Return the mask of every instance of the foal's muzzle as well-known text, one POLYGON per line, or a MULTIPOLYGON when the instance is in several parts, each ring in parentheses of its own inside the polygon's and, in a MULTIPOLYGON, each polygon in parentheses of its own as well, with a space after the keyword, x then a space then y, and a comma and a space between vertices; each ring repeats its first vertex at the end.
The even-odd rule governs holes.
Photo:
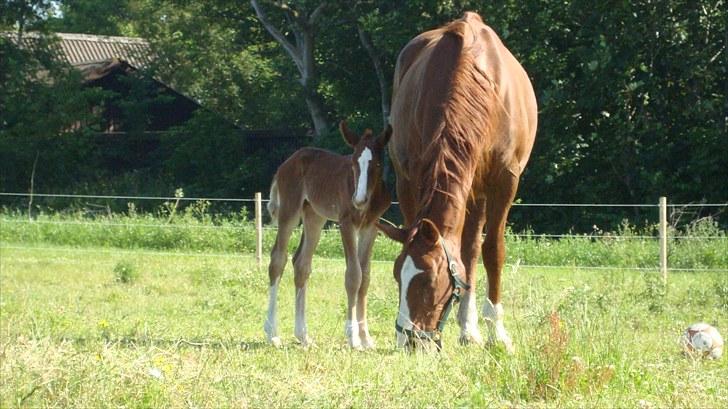
POLYGON ((355 193, 352 197, 352 203, 356 209, 361 210, 363 210, 367 205, 369 201, 369 199, 368 195, 366 196, 365 197, 363 201, 358 201, 355 193))

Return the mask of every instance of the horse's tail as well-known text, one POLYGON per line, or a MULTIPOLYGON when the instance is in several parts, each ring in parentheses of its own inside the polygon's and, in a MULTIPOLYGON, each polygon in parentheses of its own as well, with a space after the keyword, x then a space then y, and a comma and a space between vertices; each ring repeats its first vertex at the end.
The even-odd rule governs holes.
POLYGON ((274 177, 272 184, 270 189, 269 200, 267 207, 268 212, 271 217, 273 225, 276 225, 278 220, 279 200, 278 188, 277 183, 277 178, 274 177))

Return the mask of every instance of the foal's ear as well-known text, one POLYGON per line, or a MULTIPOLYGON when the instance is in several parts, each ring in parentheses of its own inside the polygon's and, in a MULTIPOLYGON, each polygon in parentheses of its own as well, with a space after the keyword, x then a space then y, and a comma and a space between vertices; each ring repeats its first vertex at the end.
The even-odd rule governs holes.
POLYGON ((416 235, 420 237, 427 243, 434 247, 439 241, 441 236, 439 230, 431 220, 426 218, 422 220, 420 226, 416 235))
POLYGON ((383 148, 389 141, 393 131, 391 125, 387 124, 387 126, 380 135, 377 139, 376 142, 379 148, 383 148))
POLYGON ((339 129, 342 136, 345 142, 352 148, 356 146, 360 138, 353 132, 349 129, 346 120, 342 120, 339 125, 339 129))
POLYGON ((404 243, 407 238, 407 231, 405 230, 389 224, 383 224, 379 222, 376 222, 376 227, 389 238, 400 243, 404 243))

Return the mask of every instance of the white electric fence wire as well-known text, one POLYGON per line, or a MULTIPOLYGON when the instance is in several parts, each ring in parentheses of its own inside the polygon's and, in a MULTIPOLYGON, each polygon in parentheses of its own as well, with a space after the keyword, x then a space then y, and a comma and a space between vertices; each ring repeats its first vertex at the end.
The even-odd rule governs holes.
MULTIPOLYGON (((141 196, 90 195, 66 194, 28 193, 6 192, 0 192, 0 196, 17 197, 39 197, 79 199, 100 199, 123 200, 137 200, 194 201, 227 202, 254 202, 254 199, 232 198, 190 197, 141 196)), ((534 207, 648 207, 658 207, 658 204, 613 204, 591 203, 513 203, 513 206, 534 207)), ((728 207, 728 202, 723 203, 697 203, 675 204, 668 204, 667 207, 728 207)), ((262 202, 268 202, 270 199, 263 199, 262 202)), ((393 205, 399 205, 399 202, 392 202, 393 205)))

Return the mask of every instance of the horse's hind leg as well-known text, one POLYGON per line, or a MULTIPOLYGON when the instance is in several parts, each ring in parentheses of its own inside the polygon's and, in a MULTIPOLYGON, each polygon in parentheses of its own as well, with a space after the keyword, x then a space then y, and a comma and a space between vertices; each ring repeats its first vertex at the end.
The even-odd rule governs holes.
POLYGON ((299 222, 300 215, 298 210, 292 211, 278 211, 278 228, 274 245, 271 252, 269 268, 269 300, 267 317, 264 325, 264 329, 268 341, 276 346, 281 346, 281 341, 278 336, 277 319, 277 295, 281 277, 287 261, 287 248, 289 240, 293 230, 299 222))
POLYGON ((305 314, 306 292, 308 279, 312 270, 312 257, 319 241, 322 229, 325 223, 326 219, 320 216, 309 206, 304 203, 303 216, 303 231, 301 241, 293 259, 295 287, 295 327, 294 334, 304 347, 311 344, 311 340, 308 335, 305 314))
POLYGON ((501 296, 500 287, 502 270, 505 258, 505 241, 504 237, 506 221, 511 204, 515 196, 518 184, 518 177, 504 169, 499 179, 490 189, 487 195, 486 208, 486 218, 487 222, 486 235, 483 245, 483 257, 488 279, 488 296, 483 306, 483 315, 488 324, 491 342, 495 341, 503 344, 508 352, 514 352, 514 345, 503 324, 504 312, 501 302, 501 296))
POLYGON ((361 267, 361 282, 358 293, 357 302, 357 317, 359 333, 362 348, 369 349, 376 347, 374 341, 370 335, 368 330, 367 315, 367 295, 370 279, 370 270, 372 251, 377 232, 375 224, 367 227, 363 227, 359 232, 358 249, 358 257, 361 267))

